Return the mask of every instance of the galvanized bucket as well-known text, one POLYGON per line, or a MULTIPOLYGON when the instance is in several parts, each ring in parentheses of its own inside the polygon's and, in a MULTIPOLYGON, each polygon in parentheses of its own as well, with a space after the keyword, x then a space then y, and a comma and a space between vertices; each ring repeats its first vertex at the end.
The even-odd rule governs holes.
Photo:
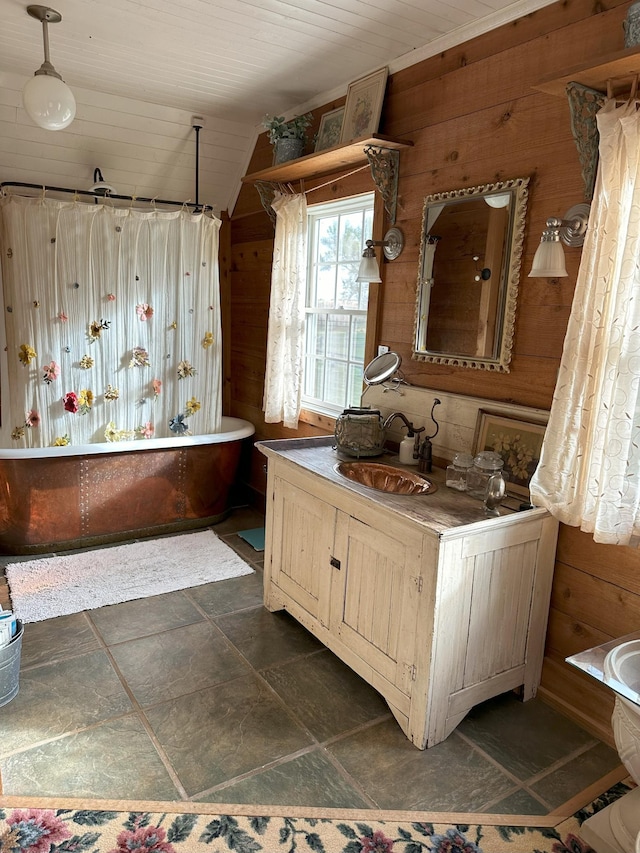
POLYGON ((23 632, 23 625, 21 621, 17 619, 17 632, 7 647, 0 648, 0 707, 11 701, 17 694, 19 690, 19 676, 21 656, 21 648, 23 632))
POLYGON ((304 152, 305 143, 304 139, 284 137, 276 140, 275 146, 273 163, 274 165, 301 157, 304 152))

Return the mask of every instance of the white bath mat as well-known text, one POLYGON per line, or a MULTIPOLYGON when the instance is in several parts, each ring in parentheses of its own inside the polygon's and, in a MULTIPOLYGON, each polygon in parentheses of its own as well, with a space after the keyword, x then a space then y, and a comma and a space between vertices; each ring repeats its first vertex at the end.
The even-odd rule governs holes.
POLYGON ((15 614, 25 623, 29 623, 131 600, 138 599, 252 573, 253 569, 211 531, 206 531, 166 537, 60 556, 39 558, 7 565, 6 574, 15 614))

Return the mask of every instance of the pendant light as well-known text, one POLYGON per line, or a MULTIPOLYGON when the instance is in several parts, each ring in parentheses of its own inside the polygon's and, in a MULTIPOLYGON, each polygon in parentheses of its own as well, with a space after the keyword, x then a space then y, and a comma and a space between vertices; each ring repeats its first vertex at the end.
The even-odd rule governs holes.
POLYGON ((30 118, 41 128, 49 130, 60 130, 65 128, 75 119, 76 105, 74 95, 50 62, 49 55, 48 24, 60 22, 62 18, 60 13, 48 7, 39 5, 29 5, 27 9, 28 14, 41 22, 43 27, 44 62, 25 85, 22 92, 23 105, 30 118))

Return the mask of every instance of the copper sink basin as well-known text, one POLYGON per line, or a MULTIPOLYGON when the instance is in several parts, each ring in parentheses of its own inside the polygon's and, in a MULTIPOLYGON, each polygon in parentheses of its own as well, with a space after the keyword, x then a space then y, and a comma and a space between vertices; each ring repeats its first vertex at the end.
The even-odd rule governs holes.
POLYGON ((437 486, 424 477, 416 473, 381 463, 363 462, 340 462, 335 465, 335 470, 344 477, 365 486, 388 493, 403 495, 420 495, 436 492, 437 486))

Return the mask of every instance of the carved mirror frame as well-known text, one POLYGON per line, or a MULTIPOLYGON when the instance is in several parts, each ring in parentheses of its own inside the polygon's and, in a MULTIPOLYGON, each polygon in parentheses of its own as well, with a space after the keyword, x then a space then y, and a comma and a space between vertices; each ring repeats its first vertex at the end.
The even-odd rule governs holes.
MULTIPOLYGON (((509 372, 513 343, 516 307, 520 275, 528 193, 529 178, 521 178, 448 192, 432 194, 425 198, 423 210, 420 255, 416 293, 413 348, 412 358, 417 361, 503 372, 509 372), (511 194, 510 215, 506 236, 507 249, 501 275, 498 312, 495 325, 500 328, 500 336, 493 357, 477 356, 452 352, 441 352, 419 347, 419 341, 426 336, 428 317, 423 308, 425 300, 425 288, 432 287, 433 279, 425 277, 425 265, 433 265, 435 238, 428 233, 428 210, 433 207, 503 193, 511 194)), ((427 305, 429 301, 430 291, 427 291, 427 305)))

